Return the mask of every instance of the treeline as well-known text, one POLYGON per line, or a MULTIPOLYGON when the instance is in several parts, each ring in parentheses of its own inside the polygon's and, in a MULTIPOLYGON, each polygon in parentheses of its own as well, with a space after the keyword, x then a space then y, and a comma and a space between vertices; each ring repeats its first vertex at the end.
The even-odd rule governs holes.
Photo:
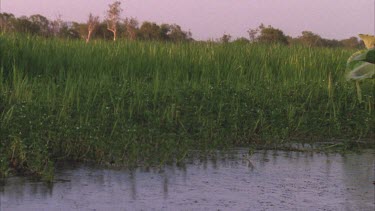
POLYGON ((232 41, 230 34, 224 34, 218 41, 223 42, 221 43, 233 42, 248 43, 252 42, 271 43, 276 43, 288 45, 302 45, 310 47, 335 47, 354 48, 356 49, 365 47, 363 42, 356 37, 351 37, 347 39, 340 40, 330 39, 326 39, 310 31, 303 31, 301 35, 295 38, 286 35, 279 29, 269 26, 265 27, 262 23, 258 28, 248 30, 249 39, 244 37, 239 38, 232 41))
POLYGON ((92 39, 112 39, 114 40, 123 38, 133 40, 139 39, 142 40, 179 41, 192 41, 192 34, 187 31, 183 31, 179 25, 175 24, 163 24, 159 25, 155 23, 146 21, 141 24, 134 18, 121 19, 121 14, 122 10, 120 1, 115 1, 114 3, 110 4, 106 14, 106 17, 102 20, 97 16, 90 14, 86 23, 70 22, 63 21, 60 17, 55 20, 50 20, 43 16, 38 14, 27 17, 23 16, 18 18, 10 13, 0 13, 0 31, 3 33, 8 33, 12 32, 35 35, 46 37, 55 37, 73 39, 84 39, 88 42, 92 39))
MULTIPOLYGON (((86 23, 70 22, 63 21, 61 17, 54 20, 50 20, 43 16, 38 14, 27 17, 23 16, 18 18, 9 13, 0 13, 0 31, 3 33, 11 33, 11 32, 28 34, 46 37, 56 37, 70 39, 85 39, 87 43, 92 39, 117 40, 117 39, 140 40, 151 40, 181 42, 184 41, 193 41, 191 32, 182 30, 180 26, 176 24, 158 24, 146 21, 140 24, 138 20, 134 18, 121 18, 122 9, 121 8, 121 2, 116 1, 110 5, 106 13, 106 17, 102 20, 97 16, 90 14, 86 23)), ((248 30, 248 38, 243 37, 233 40, 230 34, 225 34, 219 39, 210 41, 216 42, 227 43, 231 42, 242 43, 262 42, 263 43, 278 43, 288 45, 302 45, 312 47, 334 47, 357 48, 364 48, 364 43, 354 36, 344 40, 326 39, 310 31, 303 31, 301 35, 295 38, 286 35, 279 29, 261 24, 258 28, 248 30)))
MULTIPOLYGON (((17 18, 12 14, 6 13, 0 13, 0 31, 3 33, 10 33, 14 32, 18 33, 36 35, 46 37, 56 37, 70 39, 83 39, 88 40, 89 28, 89 24, 85 23, 70 22, 66 22, 61 19, 60 18, 52 21, 41 15, 33 15, 29 17, 24 16, 17 18)), ((133 40, 137 39, 146 40, 180 41, 190 41, 192 40, 190 32, 183 31, 179 25, 173 24, 163 24, 159 25, 151 22, 143 22, 140 26, 136 19, 130 18, 131 19, 126 19, 118 24, 117 38, 121 38, 133 40)), ((109 40, 113 39, 113 33, 107 29, 107 25, 106 21, 100 21, 93 31, 90 38, 97 39, 102 39, 109 40)))

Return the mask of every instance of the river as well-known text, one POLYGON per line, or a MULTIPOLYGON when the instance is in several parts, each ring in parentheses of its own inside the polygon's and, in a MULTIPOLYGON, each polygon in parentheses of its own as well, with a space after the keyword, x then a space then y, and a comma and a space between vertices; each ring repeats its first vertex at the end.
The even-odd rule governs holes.
POLYGON ((56 171, 54 183, 50 184, 27 177, 11 177, 0 182, 0 210, 72 210, 76 209, 85 210, 367 210, 371 211, 375 210, 374 201, 374 166, 375 154, 374 150, 365 150, 359 153, 348 153, 344 154, 328 153, 280 151, 256 151, 250 158, 246 149, 235 149, 228 151, 218 151, 209 156, 203 156, 198 153, 190 158, 182 165, 167 165, 162 167, 127 169, 116 167, 104 167, 87 164, 67 164, 59 166, 56 171))

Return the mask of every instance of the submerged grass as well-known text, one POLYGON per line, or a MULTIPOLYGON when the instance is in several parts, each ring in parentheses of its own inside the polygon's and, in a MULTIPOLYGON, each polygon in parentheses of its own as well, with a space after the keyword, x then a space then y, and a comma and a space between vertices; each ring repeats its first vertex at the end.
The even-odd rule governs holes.
POLYGON ((121 41, 116 43, 97 41, 87 45, 81 41, 68 41, 21 36, 0 35, 0 174, 4 176, 13 171, 41 174, 51 179, 54 162, 62 160, 91 160, 129 165, 140 164, 152 165, 183 158, 189 149, 211 149, 236 146, 282 144, 291 140, 309 140, 338 139, 353 140, 374 138, 374 80, 361 83, 362 101, 358 102, 355 84, 344 81, 345 60, 354 52, 343 49, 311 48, 293 46, 251 44, 245 45, 235 44, 136 42, 121 41))

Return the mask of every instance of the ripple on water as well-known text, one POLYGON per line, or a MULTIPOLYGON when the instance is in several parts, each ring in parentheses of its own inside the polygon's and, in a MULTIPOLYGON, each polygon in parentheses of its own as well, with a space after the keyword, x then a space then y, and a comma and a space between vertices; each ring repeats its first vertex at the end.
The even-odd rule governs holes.
POLYGON ((369 150, 358 154, 352 153, 344 155, 303 152, 269 151, 258 151, 248 160, 245 148, 226 152, 220 152, 209 158, 199 156, 190 159, 182 166, 166 166, 162 169, 108 169, 87 165, 67 165, 58 169, 55 176, 55 182, 51 185, 21 177, 13 177, 0 182, 0 210, 59 210, 82 209, 111 210, 241 210, 265 210, 269 209, 284 210, 374 210, 374 151, 369 150))

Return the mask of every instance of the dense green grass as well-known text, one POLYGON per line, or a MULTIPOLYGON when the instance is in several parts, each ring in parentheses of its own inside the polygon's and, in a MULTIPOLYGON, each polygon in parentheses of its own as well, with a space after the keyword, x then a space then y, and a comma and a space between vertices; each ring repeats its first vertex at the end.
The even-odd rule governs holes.
POLYGON ((100 162, 112 162, 131 165, 136 164, 156 164, 184 157, 189 149, 209 149, 256 144, 284 143, 291 140, 306 140, 319 141, 332 138, 346 140, 357 139, 370 139, 374 137, 374 80, 361 83, 363 103, 357 100, 355 85, 344 80, 345 61, 353 52, 349 50, 254 44, 242 45, 238 44, 188 43, 132 42, 98 42, 86 44, 82 41, 68 41, 20 36, 0 36, 0 174, 5 175, 14 170, 51 175, 54 162, 61 160, 92 160, 100 162))

